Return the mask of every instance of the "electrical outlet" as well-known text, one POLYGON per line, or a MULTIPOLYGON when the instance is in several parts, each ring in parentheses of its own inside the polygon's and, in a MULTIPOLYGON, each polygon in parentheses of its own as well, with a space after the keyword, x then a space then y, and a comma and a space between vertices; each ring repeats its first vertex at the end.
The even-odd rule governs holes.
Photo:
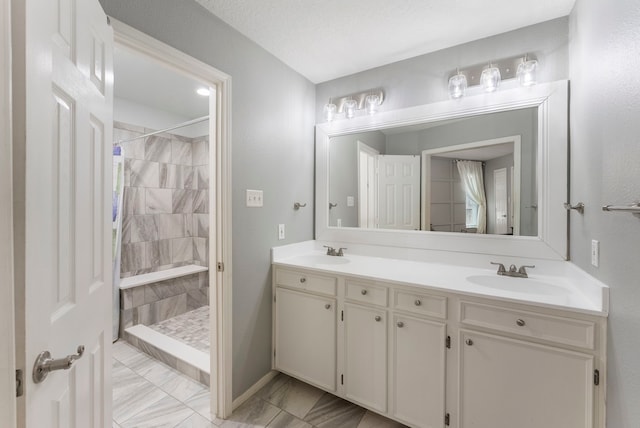
POLYGON ((263 207, 263 190, 254 190, 246 189, 246 207, 263 207))
POLYGON ((347 196, 347 207, 354 207, 355 203, 355 201, 354 196, 347 196))
POLYGON ((597 240, 592 240, 591 243, 591 264, 595 267, 599 267, 599 255, 600 257, 599 241, 597 240))
POLYGON ((278 240, 284 240, 285 238, 285 225, 283 224, 279 224, 278 227, 278 240))

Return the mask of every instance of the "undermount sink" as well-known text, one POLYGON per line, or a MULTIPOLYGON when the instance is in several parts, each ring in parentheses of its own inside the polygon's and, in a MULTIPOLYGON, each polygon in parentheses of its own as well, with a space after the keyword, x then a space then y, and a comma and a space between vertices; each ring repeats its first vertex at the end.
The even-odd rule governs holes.
POLYGON ((314 254, 312 255, 307 255, 296 257, 296 261, 304 263, 315 264, 333 265, 337 265, 349 263, 349 259, 342 256, 333 256, 314 254))
POLYGON ((560 286, 529 278, 521 278, 493 275, 475 275, 467 277, 467 281, 479 286, 496 290, 511 292, 516 293, 543 296, 556 296, 567 295, 568 290, 560 286))

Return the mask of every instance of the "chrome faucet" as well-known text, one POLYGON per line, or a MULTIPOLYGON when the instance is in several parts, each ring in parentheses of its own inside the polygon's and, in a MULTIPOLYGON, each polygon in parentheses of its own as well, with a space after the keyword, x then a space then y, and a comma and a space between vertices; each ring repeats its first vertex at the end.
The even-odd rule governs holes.
POLYGON ((324 248, 328 248, 327 249, 326 255, 331 256, 340 256, 340 257, 344 256, 344 254, 343 250, 346 250, 347 248, 340 247, 338 250, 330 246, 326 246, 325 244, 324 248))
POLYGON ((523 264, 519 269, 513 264, 511 264, 508 271, 506 270, 505 266, 501 263, 493 262, 489 262, 492 264, 498 266, 497 274, 503 276, 515 277, 522 278, 529 278, 527 273, 526 268, 535 268, 535 265, 528 266, 523 264))

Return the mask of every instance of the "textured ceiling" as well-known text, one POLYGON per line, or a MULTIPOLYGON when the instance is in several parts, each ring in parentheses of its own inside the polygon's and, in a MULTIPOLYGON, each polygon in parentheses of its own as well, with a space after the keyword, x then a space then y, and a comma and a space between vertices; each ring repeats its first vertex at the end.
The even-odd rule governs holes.
POLYGON ((383 65, 567 15, 571 10, 576 0, 318 0, 195 0, 214 14, 313 82, 318 83, 383 65))

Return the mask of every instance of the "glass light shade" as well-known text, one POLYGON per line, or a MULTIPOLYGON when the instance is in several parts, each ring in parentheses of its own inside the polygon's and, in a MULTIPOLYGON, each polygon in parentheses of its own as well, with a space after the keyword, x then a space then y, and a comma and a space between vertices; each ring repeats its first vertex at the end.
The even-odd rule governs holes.
POLYGON ((371 115, 375 114, 378 110, 378 108, 380 103, 380 99, 379 95, 371 94, 366 96, 365 101, 366 106, 366 110, 369 115, 371 115))
POLYGON ((481 75, 480 83, 486 92, 492 92, 496 91, 500 84, 501 78, 500 70, 496 67, 491 67, 484 70, 481 75))
POLYGON ((325 118, 327 122, 331 122, 335 117, 337 110, 337 109, 336 105, 330 102, 326 104, 325 105, 323 111, 324 118, 325 118))
POLYGON ((345 117, 349 119, 354 118, 357 107, 357 102, 353 99, 346 99, 343 104, 343 108, 345 113, 345 117))
POLYGON ((521 63, 518 66, 516 75, 521 86, 531 86, 537 84, 537 75, 538 62, 535 60, 530 60, 521 63))
POLYGON ((450 78, 448 86, 449 94, 452 99, 457 99, 463 97, 465 94, 467 86, 467 80, 465 74, 456 74, 450 78))

